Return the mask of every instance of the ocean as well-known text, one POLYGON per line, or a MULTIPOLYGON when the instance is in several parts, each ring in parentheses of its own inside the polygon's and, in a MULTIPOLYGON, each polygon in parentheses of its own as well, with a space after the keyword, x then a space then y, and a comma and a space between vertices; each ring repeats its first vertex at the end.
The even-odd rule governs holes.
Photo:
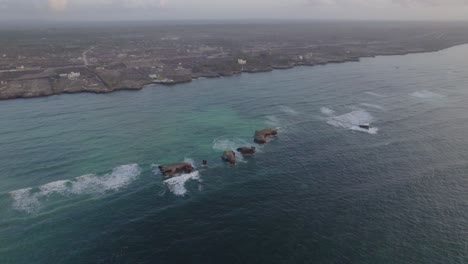
POLYGON ((361 263, 468 263, 468 44, 432 53, 365 58, 361 61, 210 79, 200 79, 190 83, 171 86, 149 86, 140 91, 122 91, 109 94, 73 94, 31 99, 0 101, 0 263, 361 263), (160 164, 184 161, 194 163, 197 171, 167 180, 157 171, 160 164), (238 156, 239 160, 235 166, 223 163, 220 158, 223 151, 241 146, 257 146, 257 153, 251 157, 238 156), (279 135, 266 145, 253 144, 254 130, 270 127, 279 129, 279 135), (202 160, 208 160, 208 167, 200 166, 202 160))

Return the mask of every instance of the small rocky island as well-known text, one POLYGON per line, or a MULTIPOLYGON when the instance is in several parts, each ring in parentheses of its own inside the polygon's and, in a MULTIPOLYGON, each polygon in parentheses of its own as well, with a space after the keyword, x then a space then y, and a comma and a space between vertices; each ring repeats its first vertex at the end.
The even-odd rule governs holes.
POLYGON ((255 154, 256 150, 256 148, 252 146, 250 147, 243 147, 237 148, 237 151, 243 155, 250 155, 255 154))
POLYGON ((166 177, 173 177, 179 174, 183 174, 190 173, 194 171, 192 164, 185 162, 178 162, 180 163, 175 163, 167 164, 159 166, 160 172, 166 177))
POLYGON ((236 162, 236 155, 234 151, 230 150, 226 151, 225 150, 221 158, 223 161, 228 162, 232 164, 235 164, 236 162))
POLYGON ((24 98, 82 92, 105 93, 121 90, 138 90, 149 84, 161 84, 168 85, 191 81, 195 78, 228 76, 245 72, 262 72, 305 65, 309 66, 354 61, 366 57, 436 51, 468 42, 468 25, 446 22, 432 23, 400 22, 366 22, 312 21, 308 22, 257 22, 253 25, 244 23, 183 25, 152 22, 130 22, 123 24, 88 24, 32 26, 18 29, 0 29, 0 99, 24 98))
POLYGON ((268 129, 258 130, 256 131, 254 137, 254 142, 260 144, 264 144, 268 142, 268 140, 276 136, 278 132, 277 131, 276 129, 266 128, 268 129))

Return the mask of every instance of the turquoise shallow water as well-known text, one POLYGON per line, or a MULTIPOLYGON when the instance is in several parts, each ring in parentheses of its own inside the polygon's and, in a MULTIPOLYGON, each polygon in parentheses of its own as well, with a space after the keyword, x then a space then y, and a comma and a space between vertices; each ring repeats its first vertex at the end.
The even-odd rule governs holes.
POLYGON ((0 102, 0 263, 468 263, 468 60, 468 46, 460 46, 436 53, 370 58, 358 62, 243 75, 217 79, 201 79, 184 85, 148 87, 138 92, 123 91, 105 95, 79 94, 0 102), (223 150, 252 144, 254 130, 266 127, 279 127, 280 136, 260 149, 255 156, 243 159, 234 167, 221 163, 220 156, 223 150), (204 159, 209 160, 209 168, 198 168, 197 172, 165 181, 154 168, 160 164, 185 160, 198 164, 204 159), (359 123, 372 125, 372 130, 359 129, 359 123))

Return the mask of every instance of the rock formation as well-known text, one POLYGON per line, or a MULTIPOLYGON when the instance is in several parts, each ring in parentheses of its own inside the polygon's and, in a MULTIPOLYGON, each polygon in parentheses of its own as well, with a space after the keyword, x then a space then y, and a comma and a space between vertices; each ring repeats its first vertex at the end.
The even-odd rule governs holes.
POLYGON ((177 174, 189 173, 193 172, 194 168, 193 168, 192 164, 185 162, 179 162, 181 163, 177 163, 167 164, 159 166, 159 168, 162 174, 167 177, 172 177, 176 175, 177 174))
POLYGON ((267 143, 268 139, 269 139, 277 135, 277 130, 275 129, 270 129, 270 128, 268 129, 258 130, 255 132, 254 141, 259 144, 263 144, 267 143))
POLYGON ((228 162, 232 164, 235 164, 236 162, 236 155, 234 151, 224 151, 224 152, 221 158, 223 159, 221 160, 228 162))
POLYGON ((253 154, 256 152, 256 148, 252 146, 250 147, 241 147, 237 149, 237 151, 244 155, 248 155, 253 154))

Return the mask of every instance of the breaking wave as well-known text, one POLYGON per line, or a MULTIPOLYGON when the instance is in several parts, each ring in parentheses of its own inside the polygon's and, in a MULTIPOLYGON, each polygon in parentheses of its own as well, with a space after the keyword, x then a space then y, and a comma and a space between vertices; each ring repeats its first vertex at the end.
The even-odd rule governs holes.
POLYGON ((321 113, 329 116, 333 115, 335 112, 335 111, 331 109, 326 107, 323 107, 319 110, 321 110, 321 113))
POLYGON ((196 168, 196 165, 194 160, 190 158, 184 158, 184 162, 189 163, 191 164, 193 168, 196 168))
POLYGON ((358 126, 361 125, 370 125, 373 120, 372 115, 367 112, 363 110, 358 110, 349 113, 337 116, 332 116, 327 119, 327 123, 336 127, 338 127, 364 132, 371 134, 377 134, 379 128, 373 127, 369 129, 365 129, 358 126))
POLYGON ((289 115, 296 116, 299 114, 297 111, 287 106, 280 106, 280 110, 285 113, 289 115))
POLYGON ((107 191, 115 191, 128 185, 136 179, 140 175, 141 171, 140 167, 136 164, 132 164, 128 165, 125 165, 114 168, 111 173, 100 176, 93 174, 83 175, 70 180, 61 180, 45 184, 38 187, 21 189, 10 192, 10 194, 13 200, 13 209, 30 213, 37 211, 41 206, 43 201, 53 194, 65 196, 70 195, 86 194, 103 193, 107 191))
POLYGON ((187 190, 185 186, 186 182, 193 180, 201 181, 199 172, 198 171, 194 171, 194 172, 188 174, 184 174, 165 180, 164 183, 171 192, 175 195, 180 196, 184 196, 187 192, 187 190))
POLYGON ((410 94, 411 96, 419 98, 428 99, 432 99, 445 97, 443 95, 439 94, 426 90, 420 90, 422 91, 417 91, 410 94))

